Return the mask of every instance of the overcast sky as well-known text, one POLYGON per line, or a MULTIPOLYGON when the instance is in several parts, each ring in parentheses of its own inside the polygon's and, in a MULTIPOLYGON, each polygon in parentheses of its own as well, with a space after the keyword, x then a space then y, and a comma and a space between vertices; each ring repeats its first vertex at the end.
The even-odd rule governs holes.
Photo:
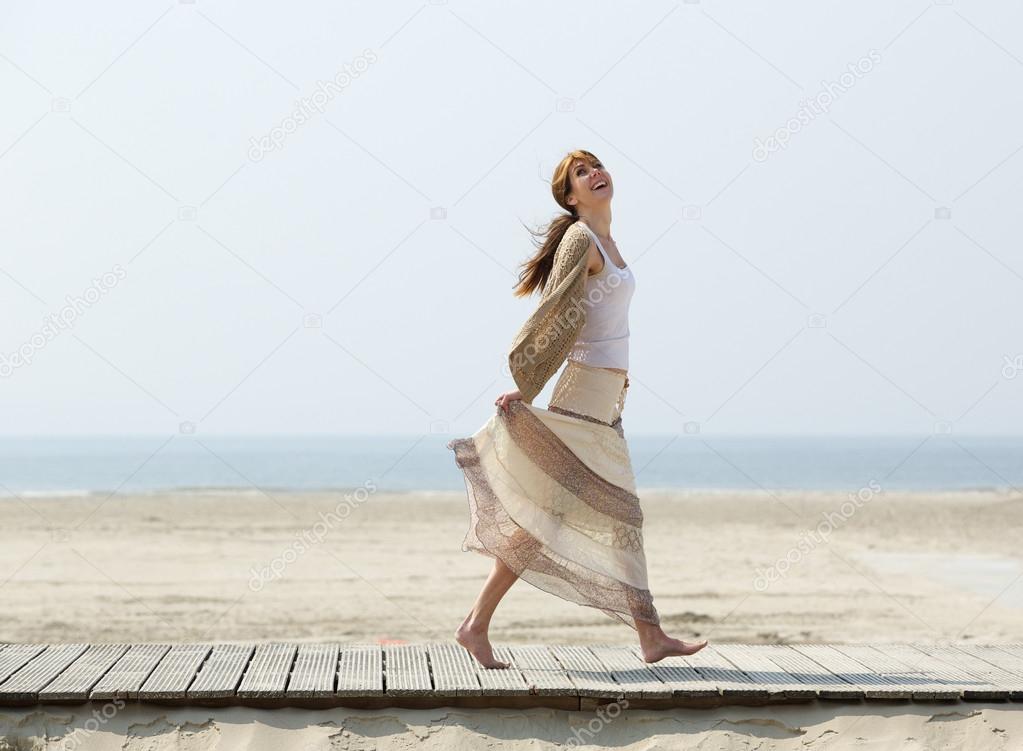
MULTIPOLYGON (((1023 422, 1023 5, 1011 2, 757 2, 373 3, 134 2, 4 4, 0 10, 0 226, 0 405, 3 434, 176 433, 224 434, 472 432, 492 413, 494 396, 514 385, 503 369, 507 349, 537 300, 511 297, 518 266, 533 251, 527 231, 560 212, 548 190, 551 171, 566 150, 586 147, 601 158, 615 179, 612 233, 638 281, 631 311, 631 383, 624 422, 632 433, 675 432, 685 425, 704 433, 1014 433, 1023 422)), ((545 407, 554 379, 534 403, 545 407)))

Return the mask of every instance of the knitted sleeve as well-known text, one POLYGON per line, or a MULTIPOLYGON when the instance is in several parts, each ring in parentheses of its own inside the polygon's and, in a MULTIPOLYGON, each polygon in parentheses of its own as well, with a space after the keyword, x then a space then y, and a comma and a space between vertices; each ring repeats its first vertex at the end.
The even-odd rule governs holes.
POLYGON ((530 403, 563 363, 586 320, 586 305, 585 286, 587 274, 588 249, 591 241, 586 231, 573 224, 565 233, 555 253, 553 267, 537 308, 529 317, 516 336, 508 356, 510 372, 526 403, 530 403))

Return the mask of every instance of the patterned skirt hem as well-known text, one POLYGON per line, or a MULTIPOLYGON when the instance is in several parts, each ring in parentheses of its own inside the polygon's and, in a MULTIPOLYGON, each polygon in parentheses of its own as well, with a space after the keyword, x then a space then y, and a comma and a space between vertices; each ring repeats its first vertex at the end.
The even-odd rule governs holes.
MULTIPOLYGON (((469 501, 470 523, 461 550, 476 552, 502 561, 520 578, 537 588, 571 602, 596 609, 634 629, 638 620, 659 625, 660 618, 653 604, 649 589, 636 586, 560 554, 516 521, 505 507, 480 456, 480 449, 474 438, 459 438, 448 443, 448 448, 454 450, 456 463, 463 472, 469 501)), ((529 407, 512 401, 510 414, 496 414, 476 436, 489 436, 488 430, 507 431, 508 435, 521 437, 526 434, 548 442, 548 447, 558 443, 565 453, 569 451, 529 407)), ((636 498, 636 508, 613 512, 621 518, 613 518, 610 507, 602 509, 589 497, 589 505, 578 505, 584 512, 606 522, 609 529, 636 529, 630 525, 643 523, 636 498)), ((602 499, 618 498, 614 505, 621 508, 632 494, 591 477, 584 490, 574 486, 572 496, 588 497, 585 491, 594 486, 602 499)), ((641 555, 641 542, 634 539, 615 543, 620 547, 638 544, 638 554, 635 550, 620 555, 641 555)), ((560 466, 567 461, 581 463, 571 452, 561 454, 560 466)), ((593 430, 610 430, 607 426, 590 425, 593 430)), ((484 451, 493 452, 493 446, 488 443, 484 451)), ((645 578, 645 558, 642 571, 645 578)))

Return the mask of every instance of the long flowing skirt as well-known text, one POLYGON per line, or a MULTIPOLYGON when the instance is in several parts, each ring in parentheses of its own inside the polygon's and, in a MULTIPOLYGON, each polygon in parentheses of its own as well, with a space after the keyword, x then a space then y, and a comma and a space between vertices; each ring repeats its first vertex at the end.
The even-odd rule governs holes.
POLYGON ((447 443, 465 477, 471 521, 461 549, 500 559, 521 578, 542 590, 578 604, 594 607, 636 629, 636 619, 655 624, 660 621, 649 590, 642 532, 643 517, 621 419, 628 383, 626 375, 569 360, 556 383, 547 409, 513 400, 507 414, 500 408, 474 435, 447 443))

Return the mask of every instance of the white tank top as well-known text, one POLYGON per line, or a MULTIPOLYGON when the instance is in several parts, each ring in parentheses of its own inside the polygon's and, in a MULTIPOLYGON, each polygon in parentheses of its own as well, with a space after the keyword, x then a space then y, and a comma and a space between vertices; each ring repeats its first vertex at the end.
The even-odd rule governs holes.
POLYGON ((628 369, 629 339, 628 310, 635 287, 634 275, 628 264, 622 269, 613 263, 596 235, 581 219, 578 223, 592 237, 604 259, 604 268, 599 272, 586 278, 586 321, 568 355, 568 359, 575 360, 591 366, 628 369))

